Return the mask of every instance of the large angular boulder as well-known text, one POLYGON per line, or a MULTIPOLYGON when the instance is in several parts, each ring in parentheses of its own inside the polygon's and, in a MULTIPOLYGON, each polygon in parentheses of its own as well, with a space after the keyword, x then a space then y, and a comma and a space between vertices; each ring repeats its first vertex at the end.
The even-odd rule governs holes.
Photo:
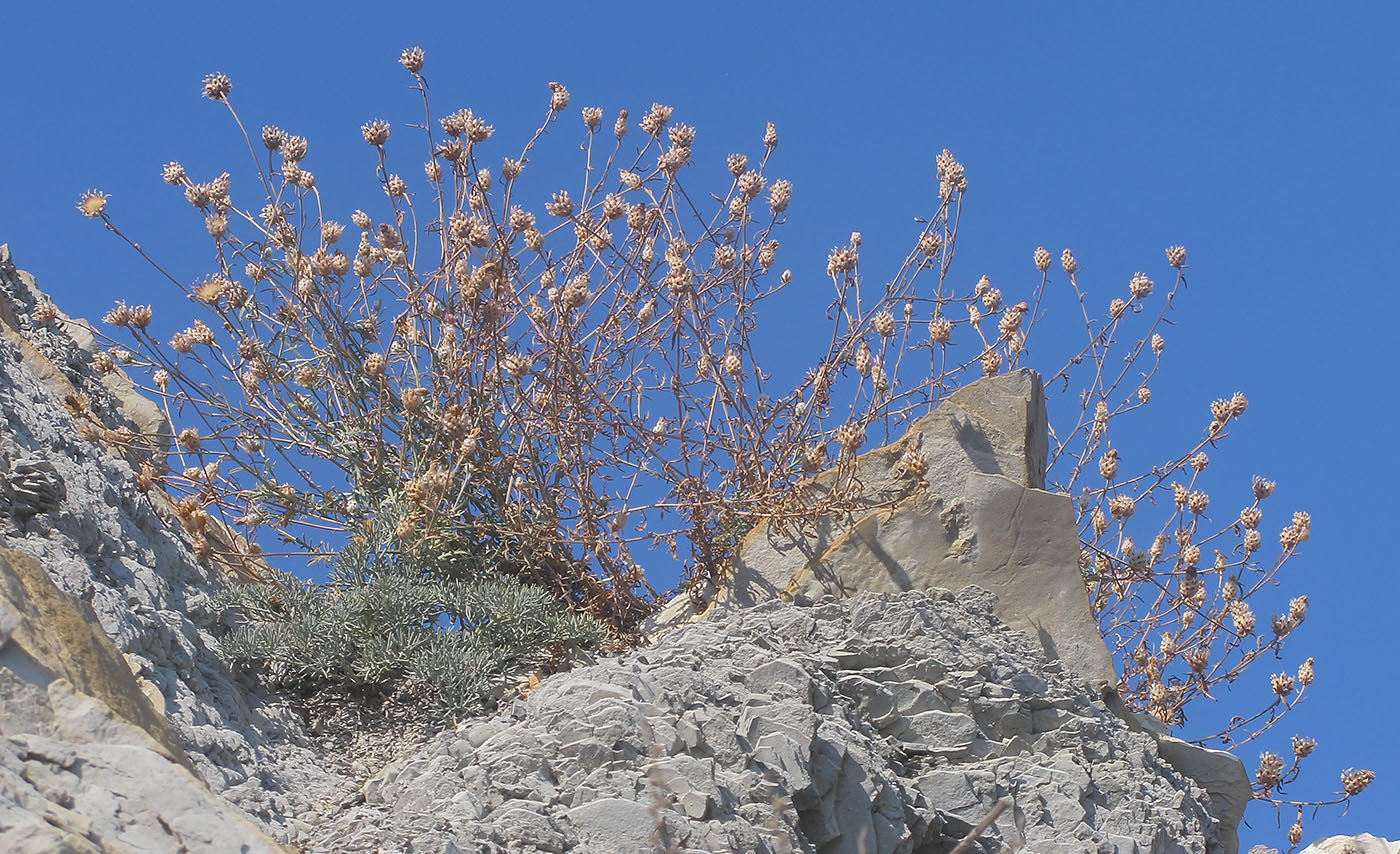
MULTIPOLYGON (((804 535, 762 525, 750 532, 741 545, 731 571, 716 591, 708 591, 704 613, 719 613, 772 599, 817 600, 829 594, 844 598, 863 592, 895 592, 976 584, 996 594, 998 617, 1038 639, 1048 655, 1099 689, 1117 684, 1113 664, 1092 617, 1078 562, 1078 545, 1070 497, 1046 491, 1047 420, 1042 382, 1034 371, 1021 370, 971 383, 957 391, 931 413, 915 422, 901 439, 857 457, 853 474, 862 489, 851 512, 818 522, 815 531, 804 535), (899 461, 910 446, 923 453, 929 465, 922 478, 909 475, 899 461)), ((700 617, 686 597, 678 597, 646 627, 652 638, 700 617)), ((804 493, 815 498, 844 487, 849 476, 834 468, 801 485, 804 493)))

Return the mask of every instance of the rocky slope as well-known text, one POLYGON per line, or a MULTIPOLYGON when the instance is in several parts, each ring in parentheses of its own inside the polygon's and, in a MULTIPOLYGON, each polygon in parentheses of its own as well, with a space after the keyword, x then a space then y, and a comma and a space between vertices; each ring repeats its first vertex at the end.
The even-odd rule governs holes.
MULTIPOLYGON (((163 496, 136 488, 133 465, 161 458, 169 433, 162 414, 119 374, 99 377, 89 363, 96 346, 81 322, 35 310, 45 299, 0 246, 0 801, 0 848, 25 851, 271 851, 287 844, 318 851, 695 851, 945 852, 989 814, 997 813, 973 850, 1172 852, 1234 851, 1234 827, 1249 787, 1237 760, 1165 737, 1126 712, 1103 680, 1103 658, 1082 653, 1087 634, 1058 554, 1074 547, 1074 528, 1054 528, 1060 505, 1036 480, 1036 430, 1044 430, 1037 381, 1023 374, 986 382, 943 416, 956 444, 924 432, 937 472, 879 524, 855 519, 835 523, 811 559, 792 564, 792 544, 751 544, 753 559, 703 616, 674 607, 656 625, 650 646, 548 677, 535 692, 447 732, 425 733, 390 710, 345 709, 336 721, 311 723, 294 700, 269 695, 231 673, 214 652, 218 627, 206 604, 228 573, 195 560, 163 496), (155 439, 126 449, 83 440, 65 399, 78 393, 105 428, 155 439), (1049 607, 1024 594, 1026 585, 1059 584, 1049 607), (946 523, 936 537, 915 522, 931 513, 946 523), (1006 495, 1035 512, 997 515, 1006 495), (755 596, 765 585, 790 586, 789 596, 755 596)), ((862 459, 878 473, 894 451, 882 449, 862 459)))

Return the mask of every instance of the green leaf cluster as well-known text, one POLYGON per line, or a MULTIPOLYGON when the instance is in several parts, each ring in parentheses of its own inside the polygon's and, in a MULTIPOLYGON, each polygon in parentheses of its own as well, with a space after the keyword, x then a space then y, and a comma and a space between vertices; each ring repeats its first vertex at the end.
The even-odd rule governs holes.
POLYGON ((388 547, 403 503, 391 498, 382 506, 365 544, 341 552, 328 584, 313 584, 280 572, 271 584, 238 584, 219 592, 212 603, 217 611, 232 615, 234 627, 219 640, 222 653, 234 664, 261 670, 281 685, 314 693, 320 689, 413 697, 444 723, 473 713, 511 667, 539 662, 546 650, 579 649, 595 646, 607 638, 606 626, 590 616, 568 610, 545 589, 505 575, 464 579, 439 562, 450 561, 452 554, 435 553, 427 565, 388 547))

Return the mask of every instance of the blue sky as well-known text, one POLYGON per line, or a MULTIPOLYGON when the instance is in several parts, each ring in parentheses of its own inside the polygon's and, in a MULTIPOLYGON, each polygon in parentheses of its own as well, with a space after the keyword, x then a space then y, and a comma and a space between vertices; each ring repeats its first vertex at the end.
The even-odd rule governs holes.
MULTIPOLYGON (((73 210, 80 191, 102 187, 121 226, 187 282, 209 271, 207 235, 184 201, 158 179, 161 163, 177 158, 196 176, 246 170, 246 154, 223 109, 199 97, 199 79, 214 69, 230 74, 240 115, 253 127, 268 122, 308 137, 319 187, 346 212, 379 192, 358 126, 372 117, 406 121, 414 110, 398 51, 421 44, 438 108, 472 107, 515 147, 542 116, 549 80, 568 84, 574 104, 642 112, 655 100, 675 106, 677 120, 697 126, 696 160, 716 165, 729 151, 757 152, 766 121, 780 130, 776 171, 796 186, 783 242, 784 264, 819 283, 827 250, 860 229, 865 263, 894 265, 937 196, 932 157, 946 146, 965 164, 969 178, 955 277, 990 276, 1010 297, 1033 286, 1032 249, 1073 247, 1090 291, 1106 304, 1138 269, 1165 281, 1164 246, 1188 246, 1190 285, 1173 314, 1168 373, 1154 384, 1154 405, 1135 424, 1127 466, 1167 455, 1200 435, 1209 401, 1242 389, 1252 405, 1231 439, 1211 455, 1217 505, 1232 514, 1257 472, 1280 482, 1270 511, 1310 510, 1314 534, 1282 576, 1278 600, 1307 592, 1312 607, 1278 667, 1316 656, 1318 679, 1309 698, 1258 745, 1284 753, 1295 731, 1320 741, 1296 795, 1331 792, 1341 767, 1369 766, 1379 778, 1345 818, 1329 807, 1308 820, 1307 837, 1364 830, 1400 839, 1400 750, 1391 730, 1400 681, 1395 655, 1393 549, 1385 539, 1396 511, 1394 278, 1400 172, 1393 153, 1400 124, 1400 64, 1392 57, 1400 10, 1395 4, 1174 4, 1171 9, 1097 4, 971 4, 901 8, 813 3, 765 5, 516 4, 453 6, 240 3, 136 12, 113 3, 9 9, 0 72, 7 81, 0 239, 67 312, 97 318, 119 297, 186 318, 192 308, 116 240, 73 210)), ((1263 664, 1211 710, 1201 709, 1185 732, 1249 706, 1268 686, 1263 664)), ((1244 842, 1279 842, 1271 812, 1254 806, 1244 842)), ((776 350, 806 347, 792 323, 765 328, 776 350)), ((568 159, 575 141, 560 131, 547 150, 568 159)), ((1259 750, 1241 750, 1251 772, 1259 750)))

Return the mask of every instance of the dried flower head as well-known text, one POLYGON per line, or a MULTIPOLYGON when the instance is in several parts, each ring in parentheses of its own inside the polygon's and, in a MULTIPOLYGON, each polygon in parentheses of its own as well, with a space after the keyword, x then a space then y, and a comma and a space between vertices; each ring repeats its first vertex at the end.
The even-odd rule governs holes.
POLYGON ((1256 499, 1261 500, 1268 498, 1273 492, 1276 486, 1275 482, 1256 475, 1253 477, 1252 486, 1253 493, 1256 499))
POLYGON ((1135 510, 1135 502, 1131 496, 1120 494, 1112 498, 1109 503, 1110 514, 1116 519, 1125 520, 1131 517, 1135 510))
POLYGON ((771 210, 776 214, 784 212, 789 205, 792 193, 792 183, 785 179, 779 179, 770 187, 769 201, 771 210))
POLYGON ((266 148, 270 151, 274 151, 280 149, 284 142, 287 134, 281 129, 275 126, 265 125, 261 129, 261 139, 266 148))
POLYGON ((865 440, 866 434, 864 426, 858 422, 847 422, 838 428, 834 437, 841 447, 843 455, 854 456, 865 440))
POLYGON ((1071 250, 1067 248, 1062 251, 1061 259, 1062 267, 1067 274, 1073 275, 1078 269, 1076 260, 1071 250))
POLYGON ((1295 688, 1295 683, 1292 676, 1284 673, 1279 673, 1272 676, 1270 682, 1273 693, 1283 700, 1292 694, 1295 688))
POLYGON ((1256 773, 1256 781, 1263 790, 1267 791, 1280 785, 1284 768, 1283 761, 1275 754, 1267 751, 1261 754, 1258 769, 1256 773))
POLYGON ((1129 286, 1130 295, 1136 299, 1142 299, 1148 296, 1152 293, 1154 285, 1153 281, 1142 272, 1137 272, 1130 281, 1129 286))
POLYGON ((1309 657, 1298 667, 1297 678, 1298 683, 1304 686, 1311 685, 1315 678, 1315 672, 1314 668, 1315 658, 1309 657))
POLYGON ((399 59, 399 63, 407 70, 416 75, 422 70, 425 58, 423 49, 417 45, 403 50, 399 59))
POLYGON ((562 84, 555 82, 551 82, 547 84, 551 92, 549 108, 553 112, 558 112, 562 111, 568 107, 570 100, 570 95, 566 87, 562 84))
POLYGON ((205 98, 218 101, 225 100, 231 89, 231 80, 226 74, 216 72, 204 76, 202 83, 202 92, 205 98))
POLYGON ((643 131, 649 135, 654 137, 659 135, 669 121, 672 113, 672 107, 654 103, 647 114, 643 116, 639 123, 643 131))
POLYGON ((935 315, 931 320, 929 324, 929 334, 931 342, 939 344, 947 344, 950 340, 951 336, 952 324, 947 318, 940 315, 935 315))
POLYGON ((1052 262, 1051 254, 1042 246, 1038 246, 1033 255, 1033 261, 1036 269, 1043 273, 1047 272, 1052 262))
POLYGON ((1184 246, 1177 245, 1166 248, 1166 257, 1170 266, 1179 269, 1185 266, 1186 256, 1186 250, 1184 246))
POLYGON ((361 127, 362 135, 367 144, 378 147, 383 146, 390 136, 390 125, 388 121, 376 119, 366 123, 361 127))
POLYGON ((1236 634, 1242 637, 1253 633, 1255 626, 1256 620, 1252 610, 1247 603, 1242 600, 1234 600, 1230 606, 1230 615, 1235 627, 1236 634))
POLYGON ((1291 740, 1292 751, 1295 757, 1300 759, 1308 757, 1312 753, 1316 746, 1316 741, 1312 739, 1295 735, 1291 740))
POLYGON ((1372 771, 1361 769, 1347 769, 1340 774, 1343 790, 1347 796, 1355 796, 1365 790, 1374 779, 1375 775, 1372 771))
POLYGON ((593 130, 597 129, 601 123, 603 112, 602 108, 594 106, 584 107, 581 111, 581 116, 586 128, 593 130))
POLYGON ((1102 477, 1107 481, 1112 481, 1116 475, 1119 465, 1119 455, 1117 450, 1109 448, 1104 454, 1099 461, 1099 470, 1102 477))
POLYGON ((85 216, 94 218, 102 216, 105 211, 107 202, 110 197, 106 194, 96 189, 91 189, 81 194, 77 209, 85 216))
POLYGON ((766 148, 771 149, 775 148, 778 143, 778 139, 775 124, 769 121, 766 126, 763 142, 766 148))
POLYGON ((1154 334, 1151 340, 1150 346, 1154 354, 1160 356, 1164 350, 1165 344, 1163 337, 1159 334, 1154 334))
POLYGON ((1247 530, 1253 530, 1257 528, 1262 518, 1262 511, 1257 507, 1252 506, 1241 510, 1239 516, 1239 521, 1243 528, 1247 530))

